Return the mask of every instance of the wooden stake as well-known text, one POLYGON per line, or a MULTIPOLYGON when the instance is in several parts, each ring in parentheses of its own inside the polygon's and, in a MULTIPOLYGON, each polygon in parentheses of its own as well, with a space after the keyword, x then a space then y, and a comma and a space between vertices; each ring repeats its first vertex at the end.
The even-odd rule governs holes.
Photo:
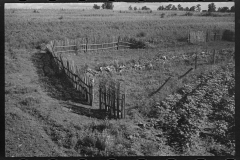
POLYGON ((195 69, 197 69, 197 55, 196 53, 195 62, 195 69))
POLYGON ((213 57, 213 64, 215 64, 215 56, 216 52, 214 48, 213 57))

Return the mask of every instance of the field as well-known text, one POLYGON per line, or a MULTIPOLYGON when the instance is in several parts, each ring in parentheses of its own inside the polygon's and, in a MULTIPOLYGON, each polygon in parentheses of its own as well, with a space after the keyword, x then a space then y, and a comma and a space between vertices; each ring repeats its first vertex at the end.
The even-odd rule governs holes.
POLYGON ((5 138, 6 157, 30 156, 124 156, 177 156, 181 155, 188 156, 206 156, 235 155, 235 145, 234 119, 235 111, 234 93, 235 87, 235 71, 234 52, 235 42, 222 40, 193 45, 187 43, 187 35, 190 30, 219 30, 223 32, 227 30, 235 31, 234 15, 228 13, 211 16, 203 16, 195 11, 192 16, 186 16, 184 11, 153 11, 152 13, 140 11, 72 10, 39 10, 38 14, 32 10, 5 10, 5 138), (108 50, 93 52, 66 53, 65 56, 73 60, 76 65, 82 68, 89 68, 98 72, 95 76, 94 99, 93 106, 83 105, 75 101, 71 94, 72 90, 65 79, 54 74, 45 74, 43 67, 49 65, 49 60, 44 47, 52 40, 74 39, 88 36, 89 38, 95 37, 98 44, 104 39, 114 36, 128 37, 136 39, 148 45, 145 49, 108 50), (126 118, 117 120, 111 119, 102 119, 98 102, 98 83, 101 78, 118 79, 125 86, 126 96, 126 118), (126 68, 122 73, 100 72, 100 67, 117 64, 125 64, 126 68), (191 68, 194 68, 194 53, 210 51, 209 55, 199 55, 199 59, 203 59, 205 63, 199 63, 198 67, 180 80, 178 78, 191 68), (142 65, 151 63, 153 68, 134 69, 134 65, 138 64, 142 65), (219 51, 216 59, 216 63, 212 65, 212 54, 214 49, 219 51), (169 76, 173 77, 169 81, 159 92, 155 92, 169 76), (161 56, 166 56, 167 60, 161 60, 161 56), (164 17, 160 17, 164 13, 164 17))

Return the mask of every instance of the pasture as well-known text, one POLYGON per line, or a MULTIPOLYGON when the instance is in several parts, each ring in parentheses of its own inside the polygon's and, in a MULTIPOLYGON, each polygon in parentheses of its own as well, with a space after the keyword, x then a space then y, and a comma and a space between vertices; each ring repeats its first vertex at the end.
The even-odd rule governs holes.
POLYGON ((227 30, 235 31, 234 14, 223 13, 212 16, 204 16, 195 11, 192 16, 185 16, 185 11, 155 11, 151 12, 137 11, 87 10, 40 10, 36 13, 29 9, 5 9, 5 112, 6 156, 123 156, 143 156, 202 155, 207 156, 234 155, 234 132, 230 130, 234 127, 234 103, 235 73, 234 50, 235 42, 223 40, 196 44, 187 43, 188 34, 190 30, 219 30, 223 32, 227 30), (85 37, 94 38, 99 43, 114 36, 129 37, 146 44, 145 49, 115 49, 73 53, 67 52, 61 54, 73 61, 81 70, 90 69, 96 72, 93 90, 94 98, 92 106, 87 106, 75 101, 71 94, 72 90, 66 79, 53 73, 47 75, 43 68, 50 65, 50 60, 46 53, 45 46, 52 40, 76 39, 85 37), (126 96, 126 119, 103 119, 99 111, 98 84, 101 79, 118 80, 124 85, 126 96), (124 64, 125 68, 121 73, 101 71, 100 67, 113 66, 124 64), (199 61, 197 68, 192 70, 188 75, 179 80, 179 77, 195 65, 195 57, 197 53, 199 61), (217 53, 215 64, 212 63, 212 56, 215 49, 217 53), (168 77, 172 77, 159 91, 155 93, 168 77), (203 130, 210 129, 210 133, 203 130), (146 68, 137 68, 138 65, 146 68), (165 13, 164 18, 160 16, 165 13), (221 118, 220 113, 224 113, 221 118), (220 123, 224 124, 223 128, 220 123), (228 120, 224 120, 227 116, 228 120))

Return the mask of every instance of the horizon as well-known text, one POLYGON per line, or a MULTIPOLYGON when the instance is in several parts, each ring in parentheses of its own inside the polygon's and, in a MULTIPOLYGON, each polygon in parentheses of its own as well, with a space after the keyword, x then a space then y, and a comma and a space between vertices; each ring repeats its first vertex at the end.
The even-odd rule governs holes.
MULTIPOLYGON (((213 3, 215 4, 217 10, 220 7, 225 7, 232 8, 230 7, 234 6, 234 2, 173 2, 169 3, 165 2, 147 2, 143 3, 131 2, 113 2, 114 7, 113 10, 128 10, 128 6, 132 6, 132 8, 137 7, 138 9, 144 7, 142 6, 146 6, 152 10, 157 10, 158 7, 163 5, 164 7, 168 5, 168 4, 172 4, 176 6, 176 8, 179 3, 182 7, 186 7, 197 6, 195 5, 200 4, 201 6, 201 10, 207 10, 208 8, 208 4, 213 3)), ((94 4, 96 4, 99 6, 100 6, 104 3, 5 3, 5 9, 63 9, 92 9, 94 4)))

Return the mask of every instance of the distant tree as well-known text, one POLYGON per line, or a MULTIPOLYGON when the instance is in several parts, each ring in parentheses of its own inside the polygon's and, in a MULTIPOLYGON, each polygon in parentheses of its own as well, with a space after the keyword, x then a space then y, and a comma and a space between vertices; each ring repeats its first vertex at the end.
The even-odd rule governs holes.
POLYGON ((216 11, 216 7, 214 3, 212 3, 208 5, 208 12, 215 12, 216 11))
POLYGON ((235 12, 235 6, 232 6, 230 10, 230 12, 235 12))
POLYGON ((151 9, 145 6, 141 8, 143 9, 141 10, 149 10, 151 9))
POLYGON ((177 9, 174 4, 171 9, 172 10, 177 10, 177 9))
POLYGON ((114 2, 104 2, 102 5, 102 9, 111 9, 112 10, 114 6, 113 3, 114 2))
POLYGON ((192 8, 191 6, 189 10, 191 11, 195 11, 195 6, 192 6, 192 8))
POLYGON ((178 6, 177 6, 179 11, 182 11, 183 9, 183 8, 179 3, 178 6))
POLYGON ((230 11, 228 7, 221 7, 223 8, 219 7, 217 11, 220 12, 229 12, 230 11))
POLYGON ((94 4, 93 9, 101 9, 99 8, 101 7, 96 4, 94 4))
POLYGON ((130 5, 128 9, 131 10, 132 10, 132 6, 130 5))
POLYGON ((172 4, 170 4, 166 6, 165 9, 167 10, 171 10, 172 4))
POLYGON ((134 10, 137 10, 137 7, 135 5, 134 10))
POLYGON ((188 11, 189 11, 189 7, 187 7, 183 10, 188 11))
POLYGON ((199 13, 201 10, 201 5, 199 4, 196 5, 196 9, 199 13))
POLYGON ((177 7, 178 7, 178 10, 180 10, 181 6, 179 3, 177 7))
POLYGON ((164 10, 164 6, 160 6, 156 9, 159 10, 164 10))

